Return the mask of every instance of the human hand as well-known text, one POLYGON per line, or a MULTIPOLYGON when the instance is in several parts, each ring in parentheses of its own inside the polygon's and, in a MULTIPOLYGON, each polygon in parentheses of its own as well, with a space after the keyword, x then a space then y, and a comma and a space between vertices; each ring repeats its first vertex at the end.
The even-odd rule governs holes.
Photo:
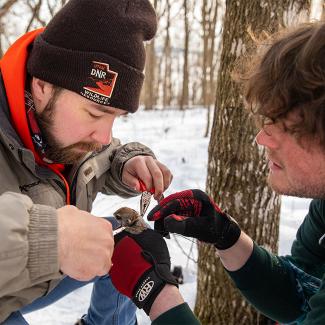
POLYGON ((107 275, 111 267, 111 259, 114 247, 114 242, 111 223, 102 218, 98 218, 85 211, 80 210, 73 206, 68 205, 61 208, 57 209, 58 219, 58 235, 59 257, 59 263, 61 271, 72 278, 81 281, 87 281, 97 276, 107 275))
POLYGON ((169 186, 172 180, 172 174, 170 170, 163 164, 150 156, 143 156, 139 155, 132 158, 127 161, 124 166, 122 173, 122 180, 126 185, 139 191, 141 189, 140 185, 139 180, 142 180, 148 190, 155 188, 154 197, 157 201, 160 199, 163 193, 169 186))
POLYGON ((154 229, 167 236, 168 232, 178 233, 182 235, 196 238, 201 241, 214 244, 217 249, 224 250, 236 243, 240 235, 241 231, 237 223, 229 216, 220 209, 206 193, 200 190, 194 189, 175 193, 165 198, 154 208, 148 213, 148 220, 155 221, 154 229))
POLYGON ((158 233, 148 228, 139 234, 132 234, 125 231, 115 235, 115 247, 112 259, 113 265, 110 272, 112 282, 118 291, 131 298, 138 308, 143 308, 145 312, 149 315, 151 307, 159 294, 167 284, 178 285, 170 270, 170 258, 167 246, 162 236, 158 233))

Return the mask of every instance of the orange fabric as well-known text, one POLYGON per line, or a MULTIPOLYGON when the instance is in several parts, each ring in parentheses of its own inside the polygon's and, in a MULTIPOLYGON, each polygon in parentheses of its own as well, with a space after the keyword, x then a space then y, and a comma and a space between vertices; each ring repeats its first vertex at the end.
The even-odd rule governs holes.
POLYGON ((1 71, 3 78, 11 115, 13 125, 25 147, 33 152, 37 164, 45 166, 54 171, 63 181, 66 187, 67 197, 67 204, 70 204, 70 192, 69 185, 61 172, 64 172, 64 165, 60 164, 46 164, 40 157, 36 151, 33 144, 29 128, 26 114, 24 93, 26 77, 26 63, 28 55, 28 47, 41 32, 45 29, 41 28, 24 35, 15 42, 7 51, 0 62, 1 66, 1 71))
POLYGON ((55 165, 51 164, 53 165, 48 164, 47 166, 48 168, 53 170, 56 174, 60 176, 60 177, 63 181, 65 185, 66 189, 66 201, 67 205, 69 205, 71 204, 70 187, 66 179, 59 169, 55 166, 58 166, 58 164, 55 165))
POLYGON ((37 163, 42 164, 44 163, 36 153, 34 147, 30 134, 25 109, 25 103, 24 94, 26 75, 26 63, 28 54, 27 49, 28 45, 31 44, 37 35, 43 31, 40 29, 26 34, 16 41, 8 50, 3 57, 1 63, 1 70, 3 77, 11 114, 13 125, 24 144, 26 148, 33 151, 37 163))

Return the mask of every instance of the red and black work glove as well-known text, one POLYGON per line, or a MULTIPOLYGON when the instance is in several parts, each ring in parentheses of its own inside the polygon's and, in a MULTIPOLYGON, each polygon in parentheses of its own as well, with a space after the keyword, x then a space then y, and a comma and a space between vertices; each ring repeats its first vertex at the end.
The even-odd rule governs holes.
POLYGON ((110 271, 111 281, 118 291, 132 299, 132 300, 139 309, 143 308, 148 316, 152 305, 158 295, 167 283, 178 286, 177 282, 171 273, 170 269, 171 265, 169 252, 165 241, 161 235, 152 229, 147 229, 139 234, 132 234, 125 231, 115 235, 115 246, 112 258, 113 265, 110 271))
POLYGON ((197 238, 200 241, 214 244, 217 249, 223 250, 229 248, 237 242, 241 232, 240 228, 236 222, 228 215, 221 210, 205 192, 197 189, 192 189, 172 194, 160 201, 158 205, 149 212, 148 216, 148 220, 155 221, 154 229, 164 235, 168 235, 168 232, 178 233, 185 236, 197 238))

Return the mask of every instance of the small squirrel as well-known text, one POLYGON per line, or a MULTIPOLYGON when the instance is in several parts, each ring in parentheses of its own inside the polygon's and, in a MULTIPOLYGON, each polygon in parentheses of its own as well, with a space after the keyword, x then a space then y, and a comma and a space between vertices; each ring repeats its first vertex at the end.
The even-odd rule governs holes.
POLYGON ((113 215, 121 224, 121 226, 126 226, 125 231, 129 232, 133 234, 138 234, 142 232, 143 230, 147 228, 147 226, 144 220, 136 210, 126 207, 122 207, 113 213, 113 215))

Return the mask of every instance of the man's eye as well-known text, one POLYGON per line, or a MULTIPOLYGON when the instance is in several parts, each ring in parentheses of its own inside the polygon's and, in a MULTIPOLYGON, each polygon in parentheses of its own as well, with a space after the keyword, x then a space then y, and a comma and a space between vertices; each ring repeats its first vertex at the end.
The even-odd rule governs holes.
POLYGON ((90 112, 88 112, 89 116, 95 119, 98 119, 102 117, 102 115, 95 115, 90 112))

